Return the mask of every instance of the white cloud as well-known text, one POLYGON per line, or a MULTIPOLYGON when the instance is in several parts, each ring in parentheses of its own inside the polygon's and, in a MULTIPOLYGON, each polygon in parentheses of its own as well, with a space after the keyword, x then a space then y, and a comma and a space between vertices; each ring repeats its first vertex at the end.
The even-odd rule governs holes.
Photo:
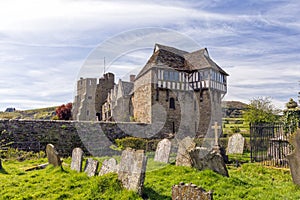
MULTIPOLYGON (((14 102, 23 102, 28 108, 32 99, 47 103, 59 98, 63 103, 72 97, 75 83, 80 67, 85 65, 84 59, 89 58, 85 76, 92 74, 96 77, 102 74, 104 56, 107 60, 107 65, 111 64, 111 70, 116 70, 117 77, 126 76, 132 70, 137 68, 140 62, 142 66, 149 56, 139 51, 132 52, 132 48, 128 50, 128 46, 139 48, 153 48, 155 42, 160 42, 167 45, 176 46, 189 51, 195 50, 195 46, 191 45, 194 41, 199 48, 207 47, 212 58, 230 74, 229 81, 229 92, 227 98, 246 101, 253 97, 261 95, 272 95, 275 102, 282 102, 287 98, 297 96, 297 82, 300 78, 300 62, 299 51, 300 19, 298 13, 300 5, 298 1, 271 2, 267 1, 254 1, 250 4, 234 1, 212 1, 208 2, 188 1, 148 1, 144 2, 136 1, 108 1, 58 0, 46 1, 30 0, 26 1, 16 0, 6 1, 0 1, 0 95, 6 97, 5 104, 0 102, 0 109, 7 105, 7 100, 14 102), (134 34, 126 34, 109 43, 104 43, 121 32, 144 27, 150 27, 171 28, 192 38, 189 43, 180 43, 180 37, 171 37, 168 33, 134 34), (94 57, 88 53, 100 43, 105 46, 113 52, 97 51, 94 57)), ((78 74, 83 76, 84 69, 78 74)))

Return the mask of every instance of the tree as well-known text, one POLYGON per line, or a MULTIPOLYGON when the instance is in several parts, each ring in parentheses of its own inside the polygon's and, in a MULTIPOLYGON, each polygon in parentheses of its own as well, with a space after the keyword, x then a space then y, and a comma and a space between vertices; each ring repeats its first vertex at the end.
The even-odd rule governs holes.
POLYGON ((250 99, 250 103, 247 108, 243 115, 243 116, 247 122, 252 123, 261 123, 276 122, 279 118, 278 114, 279 114, 280 111, 277 109, 275 107, 272 103, 270 99, 270 97, 259 97, 251 100, 250 99))
POLYGON ((300 109, 298 106, 297 102, 295 101, 291 98, 289 102, 286 105, 287 109, 285 110, 284 111, 283 121, 284 125, 284 131, 287 133, 294 133, 296 130, 298 126, 299 128, 300 122, 300 109))
POLYGON ((72 103, 69 103, 65 105, 66 104, 64 104, 56 108, 56 116, 59 118, 57 119, 64 120, 70 120, 72 117, 72 103))

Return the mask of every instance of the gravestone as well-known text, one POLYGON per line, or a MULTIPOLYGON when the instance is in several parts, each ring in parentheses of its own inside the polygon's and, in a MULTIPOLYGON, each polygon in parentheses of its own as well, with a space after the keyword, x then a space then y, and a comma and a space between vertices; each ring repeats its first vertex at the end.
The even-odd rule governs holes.
POLYGON ((84 171, 89 177, 94 176, 95 176, 95 175, 97 171, 99 162, 98 161, 91 158, 88 158, 86 162, 85 170, 84 171))
POLYGON ((192 167, 196 168, 201 171, 202 170, 209 169, 224 176, 229 176, 228 173, 225 162, 222 156, 219 151, 213 149, 213 150, 208 151, 206 148, 197 147, 189 151, 190 156, 192 161, 192 167))
POLYGON ((99 176, 109 173, 117 173, 118 171, 119 166, 117 165, 117 161, 113 158, 108 159, 110 160, 104 160, 102 164, 101 169, 99 173, 99 176))
POLYGON ((136 150, 129 148, 125 148, 127 149, 123 151, 121 156, 121 160, 119 165, 118 178, 121 182, 124 188, 135 191, 136 192, 141 195, 142 193, 143 186, 145 177, 146 166, 147 162, 147 158, 145 154, 144 150, 136 150))
POLYGON ((46 148, 46 152, 48 160, 48 163, 51 164, 56 167, 57 166, 61 166, 62 163, 59 155, 57 151, 53 145, 51 144, 47 144, 46 148))
POLYGON ((169 157, 171 149, 171 141, 167 139, 164 139, 162 140, 158 143, 157 148, 155 154, 154 161, 162 162, 167 163, 169 162, 169 157))
POLYGON ((178 185, 174 185, 172 188, 172 200, 212 200, 213 198, 213 194, 211 191, 207 192, 202 188, 195 185, 191 183, 189 184, 185 184, 182 182, 178 185))
POLYGON ((298 129, 296 134, 291 136, 290 141, 291 144, 293 145, 294 149, 293 153, 292 153, 287 156, 289 163, 291 173, 292 177, 294 183, 300 186, 300 129, 298 129))
POLYGON ((176 165, 179 166, 191 166, 191 159, 189 154, 188 151, 194 148, 195 148, 196 144, 190 136, 186 137, 182 140, 178 142, 178 150, 176 158, 176 165))
POLYGON ((227 148, 227 154, 243 154, 244 145, 245 139, 241 134, 237 133, 235 134, 230 137, 229 138, 227 148))
POLYGON ((0 158, 0 169, 2 169, 2 162, 0 158))
POLYGON ((83 153, 83 150, 80 148, 76 148, 74 149, 73 149, 72 153, 72 157, 71 168, 72 170, 76 170, 77 172, 81 172, 82 170, 83 153))

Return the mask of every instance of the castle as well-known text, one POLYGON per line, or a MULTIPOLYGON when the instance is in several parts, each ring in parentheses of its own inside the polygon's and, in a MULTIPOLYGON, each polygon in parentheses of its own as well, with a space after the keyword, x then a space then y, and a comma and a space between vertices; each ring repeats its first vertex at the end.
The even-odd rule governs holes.
POLYGON ((81 78, 77 83, 77 94, 74 101, 73 108, 73 120, 131 122, 139 122, 149 124, 158 124, 160 135, 174 134, 181 132, 189 132, 194 134, 198 137, 204 137, 210 128, 212 121, 221 123, 221 100, 227 92, 227 78, 228 74, 215 63, 210 57, 206 48, 191 53, 171 47, 159 44, 155 44, 153 53, 146 64, 136 76, 130 74, 130 82, 120 80, 115 84, 114 74, 110 73, 106 73, 97 83, 97 78, 81 78))

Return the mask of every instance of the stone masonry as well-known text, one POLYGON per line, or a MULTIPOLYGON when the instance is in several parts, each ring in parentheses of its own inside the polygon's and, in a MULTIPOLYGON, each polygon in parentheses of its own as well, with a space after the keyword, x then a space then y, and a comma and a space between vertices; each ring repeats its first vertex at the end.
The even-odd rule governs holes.
POLYGON ((176 158, 176 165, 179 166, 192 166, 192 161, 190 156, 189 153, 190 150, 195 148, 196 147, 196 143, 194 142, 192 138, 188 137, 187 137, 182 140, 178 142, 178 150, 176 158))
POLYGON ((154 161, 162 162, 167 163, 169 162, 169 158, 171 149, 171 141, 167 139, 164 139, 162 140, 158 143, 157 148, 155 154, 154 161))
POLYGON ((298 129, 296 133, 296 134, 291 136, 290 142, 294 147, 294 152, 288 155, 287 157, 289 161, 290 169, 293 181, 295 184, 300 186, 300 129, 298 129))
POLYGON ((82 170, 83 154, 83 150, 80 148, 76 148, 74 149, 73 149, 72 153, 72 157, 71 168, 72 170, 76 170, 77 172, 81 172, 82 170))
POLYGON ((60 157, 54 146, 52 144, 48 144, 46 147, 46 152, 48 160, 48 163, 51 164, 56 167, 59 166, 63 165, 62 164, 60 157))
POLYGON ((116 160, 113 158, 109 158, 111 159, 105 160, 103 161, 99 174, 99 176, 109 173, 117 173, 119 168, 119 167, 116 160))
POLYGON ((172 188, 172 200, 212 200, 213 198, 213 194, 211 191, 207 192, 202 188, 195 185, 191 183, 189 184, 185 184, 182 182, 178 185, 174 185, 172 188))
POLYGON ((144 150, 136 150, 129 148, 128 148, 122 152, 121 160, 119 165, 118 178, 122 183, 122 184, 126 189, 135 191, 136 192, 141 195, 142 193, 145 177, 147 161, 147 158, 145 154, 144 150))

